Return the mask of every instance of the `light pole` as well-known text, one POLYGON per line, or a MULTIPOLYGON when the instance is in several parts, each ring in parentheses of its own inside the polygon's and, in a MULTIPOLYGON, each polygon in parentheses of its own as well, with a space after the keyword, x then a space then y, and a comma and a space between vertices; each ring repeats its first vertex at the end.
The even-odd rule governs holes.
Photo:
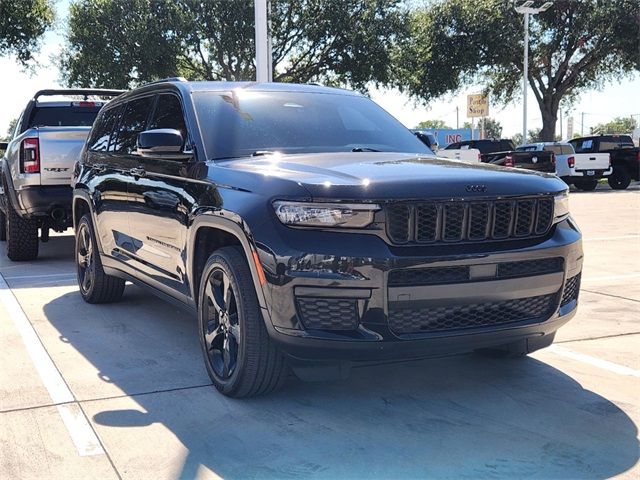
POLYGON ((515 7, 516 12, 524 15, 524 57, 523 80, 523 131, 522 135, 524 144, 527 140, 527 97, 528 67, 529 33, 529 15, 534 15, 547 10, 553 5, 553 1, 546 2, 540 7, 533 7, 535 2, 532 0, 527 0, 521 5, 515 7))
POLYGON ((256 82, 272 82, 272 63, 271 56, 272 54, 268 19, 270 3, 268 0, 254 0, 255 18, 255 39, 256 61, 256 82))

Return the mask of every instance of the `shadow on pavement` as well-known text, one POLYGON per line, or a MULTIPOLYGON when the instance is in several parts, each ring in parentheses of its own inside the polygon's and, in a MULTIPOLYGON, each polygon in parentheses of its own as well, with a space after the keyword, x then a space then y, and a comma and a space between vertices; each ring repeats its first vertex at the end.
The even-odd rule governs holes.
MULTIPOLYGON (((559 370, 532 358, 510 361, 467 356, 354 369, 347 381, 315 384, 290 380, 283 390, 270 396, 244 400, 230 400, 218 394, 212 386, 196 386, 207 382, 198 349, 195 322, 186 322, 152 297, 134 297, 135 308, 154 308, 154 316, 122 318, 120 311, 127 306, 128 294, 120 305, 101 306, 103 318, 118 317, 128 328, 103 331, 98 342, 94 331, 101 328, 98 320, 79 322, 63 313, 72 293, 58 298, 45 306, 45 315, 65 340, 87 358, 104 377, 134 398, 107 400, 97 405, 92 419, 118 466, 119 459, 131 466, 143 460, 159 469, 173 458, 180 464, 176 478, 194 478, 202 466, 225 478, 353 478, 478 477, 607 478, 628 471, 639 459, 637 429, 632 420, 611 401, 590 391, 559 370), (193 388, 171 389, 171 385, 158 386, 149 392, 166 387, 168 391, 144 394, 140 387, 150 378, 174 375, 161 360, 172 337, 183 351, 172 371, 191 370, 193 388), (132 355, 146 363, 133 378, 126 360, 132 355), (148 331, 166 340, 153 342, 153 337, 131 335, 132 331, 148 331), (112 401, 128 408, 99 410, 112 401), (114 360, 114 348, 120 348, 120 362, 114 360)), ((141 473, 157 479, 159 473, 152 470, 141 473)))

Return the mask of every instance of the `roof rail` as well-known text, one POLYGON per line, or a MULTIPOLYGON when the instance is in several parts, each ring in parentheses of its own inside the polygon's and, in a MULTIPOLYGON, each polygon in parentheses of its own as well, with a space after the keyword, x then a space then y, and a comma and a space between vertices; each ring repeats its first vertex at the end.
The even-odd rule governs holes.
POLYGON ((176 81, 181 82, 187 82, 186 78, 179 76, 175 76, 177 77, 170 77, 149 82, 143 85, 150 85, 160 83, 176 81))
POLYGON ((78 88, 77 88, 72 88, 68 89, 48 89, 37 91, 32 100, 36 100, 42 96, 65 95, 78 95, 87 97, 91 95, 100 96, 118 96, 125 92, 125 90, 107 89, 78 88))

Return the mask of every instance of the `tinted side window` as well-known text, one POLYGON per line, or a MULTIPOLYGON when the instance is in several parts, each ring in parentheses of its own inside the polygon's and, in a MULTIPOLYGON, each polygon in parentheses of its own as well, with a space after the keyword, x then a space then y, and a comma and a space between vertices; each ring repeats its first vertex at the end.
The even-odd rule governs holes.
POLYGON ((546 145, 544 148, 545 151, 549 151, 554 153, 555 155, 559 155, 564 153, 563 151, 563 147, 559 145, 546 145))
POLYGON ((158 103, 153 117, 147 129, 161 129, 165 128, 179 130, 184 141, 187 139, 187 130, 181 105, 178 97, 172 94, 162 94, 158 96, 158 103))
POLYGON ((88 143, 90 151, 107 151, 111 134, 115 125, 118 115, 119 108, 115 107, 107 110, 100 114, 90 136, 88 143))
POLYGON ((139 99, 133 100, 126 104, 122 120, 119 125, 117 138, 113 150, 118 153, 130 154, 135 152, 137 136, 140 132, 144 131, 147 123, 147 119, 152 105, 153 97, 144 97, 139 99))

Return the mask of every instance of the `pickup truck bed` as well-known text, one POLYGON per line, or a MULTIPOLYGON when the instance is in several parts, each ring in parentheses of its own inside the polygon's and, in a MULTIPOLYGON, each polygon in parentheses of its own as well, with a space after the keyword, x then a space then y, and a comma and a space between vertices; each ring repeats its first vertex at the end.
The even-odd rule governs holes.
POLYGON ((75 89, 71 90, 47 90, 38 92, 24 110, 18 122, 12 139, 7 146, 0 169, 0 240, 7 240, 7 255, 12 260, 31 260, 38 256, 38 232, 43 242, 48 240, 49 230, 63 231, 71 225, 71 207, 72 191, 70 183, 73 166, 80 154, 95 118, 105 102, 88 100, 88 96, 113 97, 123 92, 116 90, 75 89), (50 96, 82 96, 84 100, 41 101, 39 97, 50 96))

